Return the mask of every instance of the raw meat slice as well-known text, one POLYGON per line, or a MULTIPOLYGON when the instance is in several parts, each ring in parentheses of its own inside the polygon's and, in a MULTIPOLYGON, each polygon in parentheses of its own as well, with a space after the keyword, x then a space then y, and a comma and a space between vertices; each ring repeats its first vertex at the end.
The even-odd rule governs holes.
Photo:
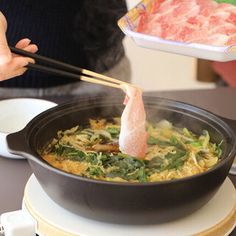
POLYGON ((213 0, 164 0, 159 1, 157 0, 154 4, 152 13, 145 12, 145 14, 141 15, 137 30, 139 32, 160 37, 165 39, 183 42, 208 44, 218 46, 224 46, 234 44, 234 37, 230 37, 236 34, 236 7, 230 4, 218 3, 213 0))
POLYGON ((199 14, 204 16, 207 17, 210 15, 211 15, 212 11, 213 13, 216 8, 217 8, 218 4, 219 3, 217 3, 213 0, 196 0, 196 2, 200 7, 200 9, 199 14))
POLYGON ((235 25, 236 25, 236 13, 232 13, 234 12, 230 13, 229 17, 226 19, 226 21, 235 25))
POLYGON ((154 1, 152 6, 151 13, 157 13, 158 10, 160 6, 165 0, 161 0, 157 1, 154 1))
POLYGON ((135 157, 142 158, 144 157, 147 150, 147 141, 148 135, 146 131, 146 115, 143 102, 142 95, 142 90, 138 88, 128 85, 124 85, 124 90, 126 93, 126 98, 124 102, 126 106, 121 117, 121 128, 119 140, 119 147, 122 152, 135 157))
POLYGON ((183 2, 175 7, 173 11, 173 17, 182 18, 194 17, 194 16, 198 15, 200 10, 200 6, 196 4, 192 1, 193 2, 188 1, 187 2, 183 2))

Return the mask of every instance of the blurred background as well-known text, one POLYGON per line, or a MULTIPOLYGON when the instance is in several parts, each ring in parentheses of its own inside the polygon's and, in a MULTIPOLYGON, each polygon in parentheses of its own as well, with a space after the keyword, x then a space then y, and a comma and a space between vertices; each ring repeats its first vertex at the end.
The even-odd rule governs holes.
MULTIPOLYGON (((170 90, 193 89, 204 89, 215 88, 215 83, 208 81, 203 82, 198 80, 199 74, 199 65, 198 60, 194 58, 177 55, 143 48, 137 46, 134 41, 130 38, 126 37, 124 43, 125 48, 127 57, 130 59, 132 72, 132 79, 133 83, 137 84, 144 88, 145 91, 158 90, 170 90)), ((140 2, 140 0, 127 0, 128 9, 130 9, 140 2)), ((203 62, 203 63, 205 68, 205 62, 203 62)))

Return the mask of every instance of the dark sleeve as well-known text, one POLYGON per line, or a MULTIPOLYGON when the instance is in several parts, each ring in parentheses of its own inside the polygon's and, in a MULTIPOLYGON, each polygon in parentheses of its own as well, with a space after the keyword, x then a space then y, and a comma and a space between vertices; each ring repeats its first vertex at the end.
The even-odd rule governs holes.
POLYGON ((117 20, 127 13, 126 0, 85 0, 83 5, 75 19, 75 23, 74 38, 76 41, 83 49, 86 53, 88 62, 90 60, 90 68, 94 68, 98 71, 108 70, 113 64, 115 64, 124 53, 122 44, 122 40, 124 37, 123 33, 117 25, 117 20), (102 63, 105 65, 96 65, 102 63), (113 58, 109 57, 113 54, 113 58), (99 67, 105 67, 103 68, 97 68, 99 67))

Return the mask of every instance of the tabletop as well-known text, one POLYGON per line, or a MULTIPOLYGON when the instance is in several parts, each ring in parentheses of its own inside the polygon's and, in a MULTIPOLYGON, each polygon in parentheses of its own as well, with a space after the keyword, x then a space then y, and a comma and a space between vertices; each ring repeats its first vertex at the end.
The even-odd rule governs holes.
MULTIPOLYGON (((214 113, 223 117, 232 119, 236 120, 236 106, 234 110, 233 107, 236 101, 236 89, 230 88, 215 88, 217 89, 203 90, 192 90, 176 91, 154 92, 149 92, 145 94, 149 96, 154 96, 163 97, 180 101, 195 105, 208 110, 214 113)), ((17 210, 21 208, 22 201, 24 188, 25 185, 32 172, 26 160, 16 160, 0 157, 0 184, 1 188, 0 193, 0 213, 17 210)), ((71 99, 79 99, 79 97, 73 96, 62 96, 54 97, 42 97, 45 99, 53 101, 59 104, 64 102, 71 101, 71 99)), ((229 176, 236 187, 236 176, 230 175, 229 176)), ((236 236, 236 229, 229 235, 232 236, 236 236)))

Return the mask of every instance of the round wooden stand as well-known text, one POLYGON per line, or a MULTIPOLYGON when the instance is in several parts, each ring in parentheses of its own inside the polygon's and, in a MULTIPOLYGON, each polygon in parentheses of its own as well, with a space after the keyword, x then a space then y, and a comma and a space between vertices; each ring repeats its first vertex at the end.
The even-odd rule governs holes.
POLYGON ((96 221, 81 217, 70 212, 61 207, 52 201, 43 190, 33 174, 26 185, 23 203, 23 209, 27 211, 37 222, 37 234, 41 236, 95 236, 145 236, 183 236, 187 235, 210 236, 220 236, 227 235, 232 231, 236 224, 236 191, 231 181, 227 178, 224 183, 214 197, 203 207, 189 216, 167 223, 152 225, 119 225, 96 221))

